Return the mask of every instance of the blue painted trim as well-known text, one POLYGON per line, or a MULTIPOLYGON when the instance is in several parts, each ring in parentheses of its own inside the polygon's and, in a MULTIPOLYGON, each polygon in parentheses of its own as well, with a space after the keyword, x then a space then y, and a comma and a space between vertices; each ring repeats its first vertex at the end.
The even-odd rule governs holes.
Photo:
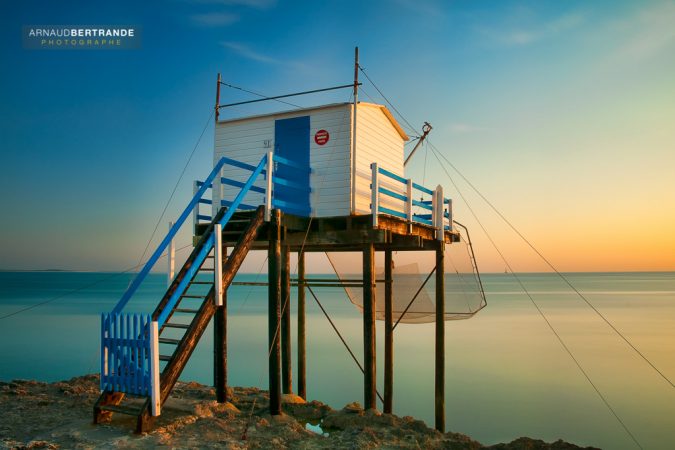
POLYGON ((187 218, 203 196, 208 187, 211 186, 213 181, 220 171, 224 164, 228 162, 229 158, 222 157, 217 163, 209 175, 204 181, 185 209, 173 225, 170 230, 133 281, 120 300, 113 309, 113 313, 119 314, 126 305, 162 254, 166 249, 177 233, 187 218))
POLYGON ((416 214, 412 217, 414 217, 426 220, 431 220, 432 216, 431 214, 416 214))
POLYGON ((284 186, 304 192, 311 192, 311 189, 308 190, 307 187, 284 178, 283 178, 273 175, 273 183, 284 186))
POLYGON ((256 180, 261 174, 265 172, 264 168, 267 163, 267 154, 262 159, 249 178, 242 189, 237 195, 233 201, 231 207, 227 211, 219 223, 225 226, 241 203, 243 199, 253 185, 256 180))
POLYGON ((417 206, 427 210, 431 210, 433 209, 431 205, 427 204, 427 202, 420 201, 416 200, 412 200, 412 202, 413 206, 417 206))
POLYGON ((206 204, 210 205, 212 204, 212 200, 206 199, 202 199, 204 198, 200 199, 199 198, 199 203, 202 204, 206 204))
POLYGON ((272 205, 273 207, 284 208, 291 208, 299 212, 307 213, 307 208, 303 208, 301 204, 293 202, 286 201, 278 199, 273 199, 272 201, 272 205))
POLYGON ((210 222, 212 219, 212 217, 208 215, 203 215, 199 214, 198 216, 197 214, 197 219, 200 220, 206 220, 210 222))
MULTIPOLYGON (((238 207, 238 209, 243 210, 253 210, 257 209, 257 206, 250 205, 248 204, 240 203, 238 207)), ((230 206, 234 203, 233 202, 226 200, 221 200, 221 206, 232 207, 230 206)))
MULTIPOLYGON (((221 157, 221 161, 229 165, 251 171, 255 171, 256 170, 256 166, 255 166, 245 163, 232 159, 225 157, 221 157)), ((262 172, 265 173, 265 171, 262 172)))
POLYGON ((421 218, 419 216, 415 215, 413 215, 413 221, 429 225, 433 225, 432 221, 421 218))
POLYGON ((181 280, 179 284, 171 296, 157 319, 159 328, 163 326, 178 301, 180 297, 185 291, 188 285, 192 280, 194 276, 201 266, 207 256, 210 252, 214 244, 214 235, 211 233, 195 258, 193 264, 188 269, 185 275, 181 280))
POLYGON ((149 395, 151 390, 150 363, 149 359, 150 349, 150 336, 148 332, 151 319, 150 315, 106 313, 101 316, 101 369, 100 386, 102 390, 132 393, 138 395, 149 395), (108 357, 108 374, 105 373, 104 366, 106 349, 108 357))
POLYGON ((382 187, 379 187, 378 192, 385 195, 404 201, 408 201, 406 196, 382 187))
POLYGON ((378 212, 380 212, 398 217, 406 219, 406 214, 391 209, 380 206, 378 208, 378 212))
MULTIPOLYGON (((204 182, 197 180, 196 183, 198 187, 200 187, 204 185, 204 182)), ((212 188, 212 184, 210 184, 209 183, 208 188, 212 188)))
POLYGON ((403 184, 407 184, 407 179, 385 169, 378 167, 378 172, 381 174, 400 182, 403 184))
MULTIPOLYGON (((224 184, 236 187, 243 188, 245 184, 242 182, 227 178, 223 177, 221 177, 221 183, 224 184)), ((264 194, 265 193, 265 189, 257 186, 252 186, 251 185, 250 190, 251 191, 264 194)))
POLYGON ((298 164, 293 161, 283 157, 276 154, 274 154, 273 157, 274 162, 285 165, 292 168, 306 173, 307 169, 298 164))
POLYGON ((413 187, 414 188, 418 190, 421 191, 430 195, 433 195, 434 192, 431 190, 427 188, 416 183, 412 183, 413 187))
MULTIPOLYGON (((194 276, 213 247, 215 238, 212 231, 195 258, 193 263, 167 302, 158 318, 158 324, 160 328, 163 326, 168 316, 175 306, 181 296, 185 291, 187 286, 194 276)), ((219 222, 224 227, 232 217, 234 213, 241 205, 243 199, 250 189, 253 184, 263 171, 267 161, 267 156, 265 155, 260 162, 235 198, 226 212, 219 222)))
POLYGON ((450 216, 449 212, 445 211, 444 213, 444 217, 446 218, 450 218, 450 216))

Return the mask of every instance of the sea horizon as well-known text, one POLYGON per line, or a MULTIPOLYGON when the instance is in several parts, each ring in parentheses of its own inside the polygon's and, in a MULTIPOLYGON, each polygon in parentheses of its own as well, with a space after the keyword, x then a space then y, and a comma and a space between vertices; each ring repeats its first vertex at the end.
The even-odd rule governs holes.
MULTIPOLYGON (((467 434, 485 444, 508 441, 524 435, 548 441, 562 439, 576 444, 619 449, 635 447, 556 340, 511 273, 483 273, 483 283, 489 305, 469 320, 446 321, 446 429, 467 434)), ((17 378, 56 381, 99 371, 100 314, 111 310, 135 274, 112 272, 0 271, 0 317, 6 316, 0 328, 0 380, 7 381, 17 378)), ((647 448, 667 449, 675 439, 673 391, 554 273, 519 273, 519 278, 597 386, 647 448)), ((641 272, 581 272, 564 274, 604 316, 672 380, 675 376, 675 272, 641 272)), ((228 367, 229 385, 267 387, 267 287, 236 285, 228 289, 228 367)), ((363 378, 310 295, 307 299, 307 399, 317 399, 337 409, 352 401, 363 402, 363 378)), ((433 426, 433 323, 401 324, 394 333, 394 414, 414 416, 433 426)), ((362 359, 362 316, 340 287, 315 289, 317 295, 358 358, 362 359)), ((213 332, 209 326, 180 379, 210 385, 212 381, 213 332)), ((166 288, 166 273, 152 273, 125 311, 150 313, 166 288)), ((377 321, 377 390, 383 390, 383 324, 377 321)), ((296 348, 296 288, 291 297, 293 352, 296 348)), ((239 274, 235 280, 251 281, 260 274, 239 274)), ((295 353, 292 370, 298 370, 295 353)))

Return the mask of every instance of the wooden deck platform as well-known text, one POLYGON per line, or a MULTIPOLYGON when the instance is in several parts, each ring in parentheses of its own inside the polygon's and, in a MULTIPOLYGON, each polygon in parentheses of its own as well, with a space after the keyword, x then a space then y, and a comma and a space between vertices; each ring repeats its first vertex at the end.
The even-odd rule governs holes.
MULTIPOLYGON (((397 251, 429 251, 437 249, 436 231, 433 227, 418 223, 409 223, 404 220, 384 214, 378 215, 378 228, 372 228, 372 215, 363 215, 313 218, 301 217, 289 214, 282 214, 281 219, 282 234, 281 239, 284 245, 290 247, 290 251, 300 251, 301 246, 304 252, 343 251, 361 251, 364 244, 373 244, 376 251, 392 250, 397 251)), ((223 246, 234 246, 235 240, 255 212, 238 212, 223 230, 223 246)), ((264 223, 251 250, 267 250, 269 246, 269 234, 268 225, 264 223)), ((445 230, 444 243, 449 244, 459 241, 459 232, 445 230)), ((209 224, 198 224, 195 231, 195 243, 209 224)))

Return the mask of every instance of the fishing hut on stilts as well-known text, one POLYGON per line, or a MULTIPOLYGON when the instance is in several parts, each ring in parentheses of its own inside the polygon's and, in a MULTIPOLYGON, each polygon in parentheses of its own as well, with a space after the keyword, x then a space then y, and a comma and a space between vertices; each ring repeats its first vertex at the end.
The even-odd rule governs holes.
MULTIPOLYGON (((393 329, 399 321, 435 322, 435 428, 445 431, 445 320, 472 316, 486 304, 481 288, 478 301, 466 312, 446 311, 446 248, 464 241, 469 235, 459 231, 452 215, 452 201, 444 196, 442 185, 429 189, 404 176, 404 144, 409 138, 385 106, 358 101, 358 52, 357 48, 354 83, 295 95, 345 88, 353 90, 353 101, 220 121, 219 110, 242 103, 220 105, 221 76, 217 82, 214 168, 205 180, 195 183, 193 198, 113 310, 101 316, 101 395, 93 409, 96 424, 118 413, 136 416, 138 432, 150 429, 210 321, 214 320, 214 383, 218 402, 227 402, 227 291, 249 250, 267 250, 268 281, 269 408, 272 415, 282 412, 282 393, 292 393, 291 286, 297 286, 297 394, 306 399, 306 293, 319 302, 314 290, 324 286, 343 286, 363 314, 363 399, 365 409, 377 408, 376 369, 376 319, 384 320, 384 374, 383 411, 391 414, 393 399, 393 329), (172 271, 173 254, 169 250, 170 286, 152 314, 145 315, 122 312, 146 276, 171 245, 178 229, 192 217, 194 249, 174 278, 172 271), (413 297, 397 297, 394 252, 432 252, 436 263, 413 297), (334 278, 307 277, 306 254, 327 252, 338 276, 334 278), (351 254, 350 266, 354 266, 355 254, 362 268, 360 279, 344 277, 340 268, 340 255, 351 254), (421 311, 415 304, 433 273, 435 290, 421 311), (290 255, 297 254, 298 264, 296 278, 291 278, 290 255), (383 273, 376 273, 376 254, 384 255, 383 273), (419 195, 426 195, 429 200, 414 200, 419 195)), ((475 260, 470 252, 472 278, 480 284, 475 260)), ((244 103, 288 97, 280 95, 244 103)))

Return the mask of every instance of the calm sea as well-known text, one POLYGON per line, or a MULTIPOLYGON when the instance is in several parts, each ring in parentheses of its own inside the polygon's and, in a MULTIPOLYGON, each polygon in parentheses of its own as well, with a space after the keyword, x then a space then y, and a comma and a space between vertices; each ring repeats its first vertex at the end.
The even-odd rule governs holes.
MULTIPOLYGON (((446 322, 446 401, 447 429, 469 435, 486 444, 527 436, 551 441, 561 438, 575 443, 611 449, 636 448, 575 365, 511 276, 503 274, 488 274, 483 277, 489 305, 471 320, 446 322)), ((99 314, 112 308, 129 282, 129 275, 59 272, 0 272, 0 316, 58 297, 51 302, 0 320, 0 380, 20 378, 53 381, 99 371, 99 314)), ((675 391, 623 342, 618 336, 553 274, 521 274, 521 279, 604 396, 646 449, 670 449, 675 447, 675 391)), ((567 275, 574 285, 671 380, 675 380, 675 273, 590 273, 567 275)), ((308 295, 307 340, 308 397, 340 408, 350 401, 362 401, 362 376, 318 308, 308 295)), ((266 362, 267 350, 266 287, 234 286, 229 291, 229 382, 234 385, 267 387, 266 362)), ((433 324, 400 324, 395 333, 394 410, 398 415, 412 415, 433 425, 433 324)), ((322 288, 319 297, 358 357, 362 357, 361 317, 340 288, 322 288)), ((181 378, 207 384, 212 381, 212 331, 208 330, 181 378)), ((164 275, 151 275, 128 310, 150 312, 166 286, 164 275)), ((378 322, 378 387, 382 390, 382 324, 378 322)), ((238 280, 253 280, 254 275, 241 275, 238 280)))

